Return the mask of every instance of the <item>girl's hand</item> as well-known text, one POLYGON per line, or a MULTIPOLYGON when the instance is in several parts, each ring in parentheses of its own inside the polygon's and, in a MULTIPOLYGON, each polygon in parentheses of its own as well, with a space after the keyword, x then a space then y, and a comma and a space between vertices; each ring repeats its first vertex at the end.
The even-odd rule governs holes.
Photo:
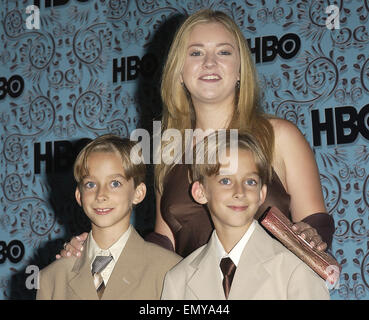
POLYGON ((83 251, 83 245, 86 239, 87 239, 88 233, 85 232, 78 236, 72 238, 71 241, 64 244, 64 249, 59 252, 61 253, 56 255, 56 259, 61 259, 59 258, 63 257, 67 258, 72 256, 79 257, 81 256, 81 252, 83 251))
POLYGON ((306 241, 314 248, 318 249, 320 251, 325 251, 327 248, 327 244, 323 241, 321 237, 317 232, 315 228, 313 228, 308 224, 304 222, 299 222, 294 224, 292 228, 295 233, 299 235, 306 241))

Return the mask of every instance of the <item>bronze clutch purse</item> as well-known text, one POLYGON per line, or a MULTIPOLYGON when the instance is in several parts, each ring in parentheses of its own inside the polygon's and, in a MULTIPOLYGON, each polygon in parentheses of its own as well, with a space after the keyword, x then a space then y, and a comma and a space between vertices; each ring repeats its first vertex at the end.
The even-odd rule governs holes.
POLYGON ((269 207, 260 220, 263 227, 267 230, 285 246, 289 250, 304 262, 322 278, 330 283, 330 285, 334 286, 338 280, 341 269, 340 264, 329 254, 312 248, 309 243, 300 236, 295 233, 292 229, 293 224, 280 210, 275 207, 269 207))

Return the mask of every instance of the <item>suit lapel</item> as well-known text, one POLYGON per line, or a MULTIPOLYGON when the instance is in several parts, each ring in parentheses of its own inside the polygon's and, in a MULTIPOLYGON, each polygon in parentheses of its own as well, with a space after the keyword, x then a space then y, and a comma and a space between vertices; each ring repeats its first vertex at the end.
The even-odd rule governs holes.
POLYGON ((93 282, 93 278, 91 272, 91 267, 90 262, 88 258, 88 253, 87 255, 90 239, 90 235, 87 240, 87 244, 85 247, 80 258, 76 260, 72 270, 76 275, 70 280, 69 285, 76 295, 81 299, 87 299, 91 300, 98 299, 97 293, 93 282))
POLYGON ((218 265, 218 260, 216 254, 216 244, 214 236, 214 232, 212 236, 209 241, 209 242, 203 250, 194 260, 191 264, 191 266, 194 270, 193 276, 190 279, 187 284, 189 288, 198 299, 203 300, 215 299, 217 300, 221 299, 225 299, 220 273, 218 265))
POLYGON ((144 240, 139 235, 133 227, 131 233, 123 250, 116 264, 110 277, 102 298, 106 300, 117 299, 132 299, 131 295, 132 291, 136 288, 136 284, 139 279, 139 275, 142 274, 144 266, 144 258, 142 254, 143 250, 144 240))
POLYGON ((229 299, 243 299, 248 300, 261 295, 257 293, 262 289, 264 284, 268 279, 270 275, 266 268, 264 267, 264 263, 268 261, 274 257, 273 249, 268 246, 268 243, 265 238, 267 236, 262 228, 257 224, 253 233, 246 245, 243 251, 234 277, 229 295, 229 299))

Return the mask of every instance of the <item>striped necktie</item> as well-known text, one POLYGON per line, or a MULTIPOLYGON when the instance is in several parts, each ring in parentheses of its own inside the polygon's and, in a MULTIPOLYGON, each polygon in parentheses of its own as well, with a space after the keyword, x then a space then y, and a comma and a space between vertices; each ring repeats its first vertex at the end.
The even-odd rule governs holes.
POLYGON ((95 288, 96 288, 99 299, 101 299, 105 289, 105 286, 101 273, 110 262, 113 258, 112 256, 96 256, 92 264, 92 273, 93 275, 95 288))

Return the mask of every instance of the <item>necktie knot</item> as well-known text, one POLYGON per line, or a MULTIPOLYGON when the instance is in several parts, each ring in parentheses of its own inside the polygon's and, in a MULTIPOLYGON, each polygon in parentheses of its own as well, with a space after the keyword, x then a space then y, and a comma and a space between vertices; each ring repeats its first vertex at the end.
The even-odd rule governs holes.
POLYGON ((228 257, 227 258, 223 258, 220 263, 220 267, 224 276, 228 276, 233 275, 231 274, 235 272, 236 267, 232 260, 228 257))
POLYGON ((223 281, 223 287, 226 299, 228 299, 228 297, 233 279, 236 269, 236 267, 232 260, 228 257, 221 259, 220 266, 221 270, 224 276, 223 281))
POLYGON ((93 274, 97 273, 101 273, 110 262, 113 258, 112 256, 96 256, 92 264, 92 272, 93 274))

